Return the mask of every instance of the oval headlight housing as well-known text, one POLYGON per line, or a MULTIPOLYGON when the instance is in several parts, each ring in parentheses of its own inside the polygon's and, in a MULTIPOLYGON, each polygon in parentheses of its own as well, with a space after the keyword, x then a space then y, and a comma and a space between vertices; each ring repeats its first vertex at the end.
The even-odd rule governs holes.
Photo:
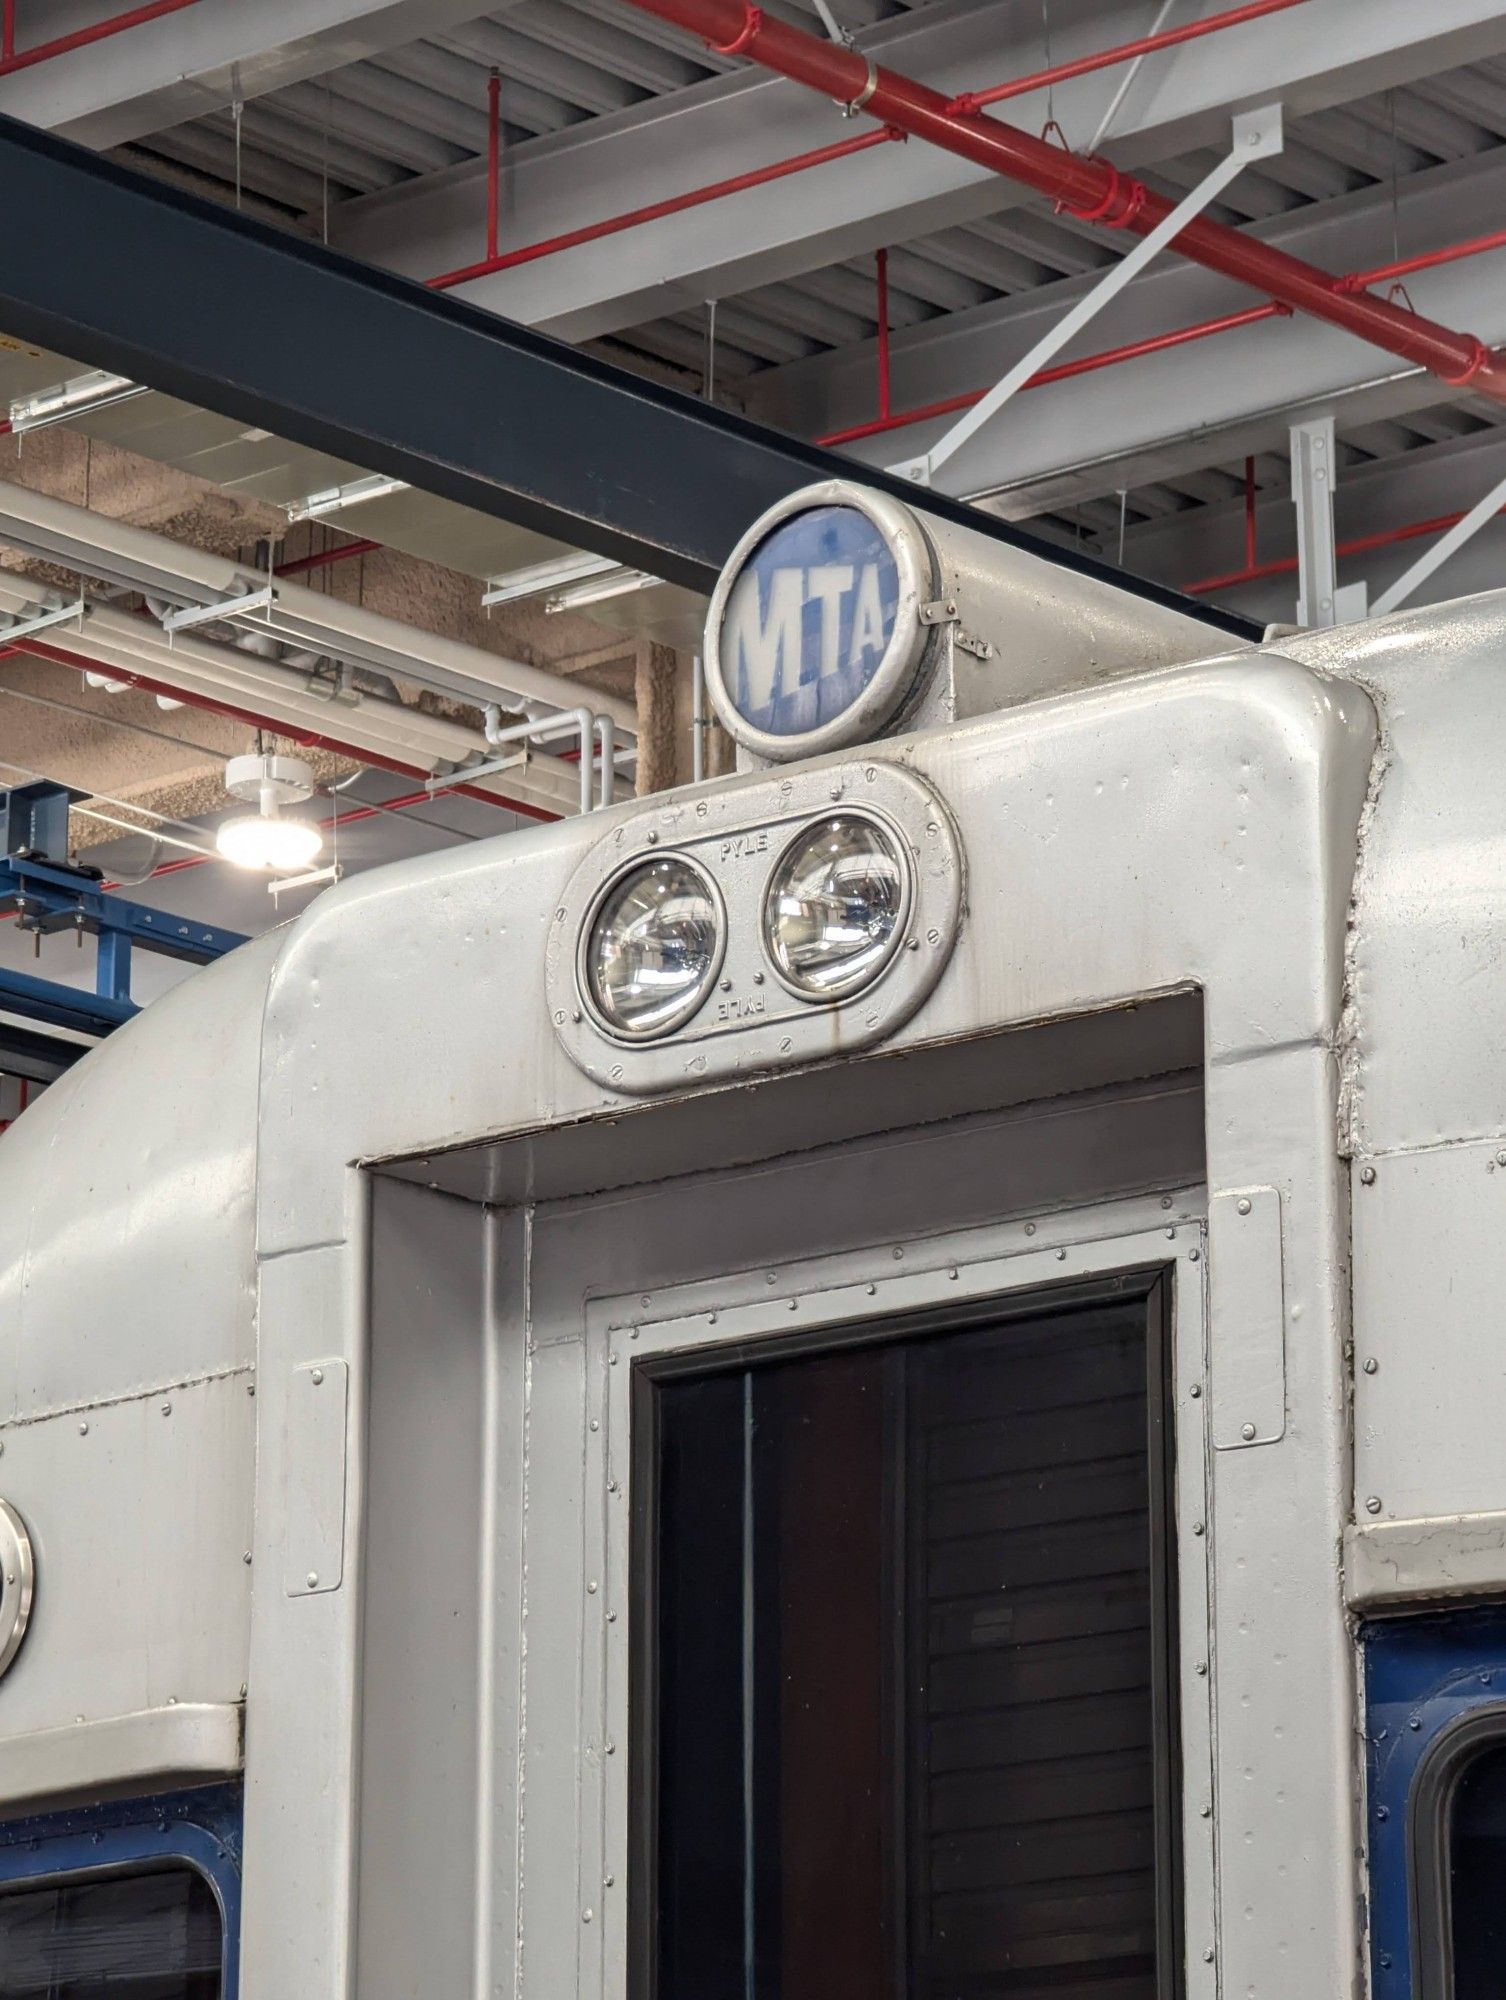
POLYGON ((582 978, 595 1013, 612 1033, 639 1041, 666 1034, 692 1018, 715 981, 724 943, 720 904, 712 885, 699 868, 681 856, 664 855, 631 867, 608 886, 591 921, 583 949, 582 978))
POLYGON ((813 1001, 834 1000, 856 992, 877 978, 898 948, 909 901, 909 870, 896 836, 875 820, 860 814, 834 813, 806 828, 786 850, 773 872, 766 895, 763 920, 766 946, 779 976, 794 993, 813 1001))

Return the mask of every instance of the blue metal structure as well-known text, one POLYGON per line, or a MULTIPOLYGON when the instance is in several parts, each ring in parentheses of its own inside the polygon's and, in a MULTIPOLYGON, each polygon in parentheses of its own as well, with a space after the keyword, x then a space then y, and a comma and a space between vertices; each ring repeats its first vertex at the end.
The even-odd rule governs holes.
MULTIPOLYGON (((8 845, 0 864, 0 913, 13 914, 20 929, 33 933, 39 950, 42 937, 72 931, 81 943, 86 933, 96 938, 96 975, 93 993, 31 975, 0 969, 0 1009, 32 1022, 100 1038, 140 1011, 131 993, 131 957, 135 947, 196 964, 207 963, 246 941, 243 935, 140 905, 107 891, 96 871, 78 869, 54 857, 66 839, 67 810, 74 793, 67 787, 37 784, 0 794, 0 814, 8 845)), ((0 1069, 46 1082, 83 1052, 77 1042, 0 1027, 0 1069)))
POLYGON ((1506 1710, 1506 1606, 1378 1621, 1363 1630, 1371 1906, 1372 1992, 1376 2000, 1413 2000, 1418 1978, 1414 1921, 1417 1842, 1432 1832, 1415 1825, 1418 1775, 1447 1732, 1487 1710, 1506 1710))
POLYGON ((241 1891, 241 1796, 239 1786, 218 1786, 146 1799, 137 1798, 0 1824, 0 1892, 38 1883, 159 1868, 172 1863, 186 1864, 206 1879, 219 1907, 222 1929, 221 2000, 237 2000, 241 1891))

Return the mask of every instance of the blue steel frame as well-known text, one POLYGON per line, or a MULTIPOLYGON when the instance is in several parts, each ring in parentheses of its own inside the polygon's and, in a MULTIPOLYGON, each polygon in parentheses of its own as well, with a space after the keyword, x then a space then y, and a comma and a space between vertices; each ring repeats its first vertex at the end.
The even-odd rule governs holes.
POLYGON ((1367 1810, 1370 1881, 1371 1990, 1375 2000, 1413 2000, 1419 1974, 1414 1918, 1417 1897, 1414 1871, 1421 1841, 1434 1838, 1434 1830, 1416 1824, 1417 1776, 1442 1737, 1465 1718, 1494 1708, 1506 1714, 1506 1606, 1376 1621, 1362 1630, 1366 1706, 1367 1810))
POLYGON ((23 922, 45 933, 88 932, 96 937, 96 990, 93 994, 24 973, 0 970, 0 1006, 27 1019, 101 1036, 129 1020, 140 1009, 131 997, 131 955, 134 946, 193 963, 207 963, 246 941, 242 934, 152 909, 107 892, 93 876, 54 863, 11 855, 0 857, 0 912, 14 911, 23 922))
POLYGON ((222 2000, 237 2000, 240 1932, 242 1810, 240 1787, 217 1786, 145 1799, 137 1798, 0 1824, 0 1890, 68 1878, 131 1873, 176 1862, 193 1868, 208 1882, 222 1917, 222 2000))

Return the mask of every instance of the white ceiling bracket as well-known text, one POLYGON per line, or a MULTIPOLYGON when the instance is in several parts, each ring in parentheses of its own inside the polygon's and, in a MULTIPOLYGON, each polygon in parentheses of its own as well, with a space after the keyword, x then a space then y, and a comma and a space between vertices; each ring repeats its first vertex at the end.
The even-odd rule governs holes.
POLYGON ((275 601, 275 587, 270 583, 257 590, 235 593, 209 604, 190 606, 167 614, 161 621, 163 628, 170 636, 178 632, 225 620, 237 620, 257 611, 270 611, 275 601))
POLYGON ((82 622, 86 609, 85 598, 81 595, 76 601, 64 607, 51 609, 23 616, 13 623, 0 623, 0 646, 9 647, 41 631, 72 620, 82 622))
POLYGON ((1277 104, 1239 115, 1233 122, 1231 151, 1158 224, 987 393, 950 428, 926 453, 888 468, 894 475, 929 487, 940 471, 982 427, 989 423, 1030 379, 1088 325, 1165 247, 1223 192, 1245 167, 1281 152, 1284 143, 1281 106, 1277 104))

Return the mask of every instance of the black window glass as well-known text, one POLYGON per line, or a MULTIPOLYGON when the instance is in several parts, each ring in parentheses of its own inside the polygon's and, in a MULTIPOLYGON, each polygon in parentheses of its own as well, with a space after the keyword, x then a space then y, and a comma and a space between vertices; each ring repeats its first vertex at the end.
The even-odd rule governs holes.
POLYGON ((1454 2000, 1499 2000, 1506 1991, 1506 1743, 1492 1747, 1473 1758, 1462 1774, 1454 1792, 1449 1848, 1449 1862, 1454 2000))
POLYGON ((1159 1336, 1144 1299, 1006 1319, 711 1372, 650 1376, 638 1393, 649 1504, 640 1518, 640 1687, 649 1691, 638 1743, 644 1866, 637 1899, 639 2000, 1154 2000, 1170 1950, 1170 1727, 1159 1336))
POLYGON ((194 1869, 172 1868, 134 1874, 67 1879, 0 1892, 0 2000, 217 2000, 221 1993, 222 1935, 218 1906, 207 1882, 194 1869))

